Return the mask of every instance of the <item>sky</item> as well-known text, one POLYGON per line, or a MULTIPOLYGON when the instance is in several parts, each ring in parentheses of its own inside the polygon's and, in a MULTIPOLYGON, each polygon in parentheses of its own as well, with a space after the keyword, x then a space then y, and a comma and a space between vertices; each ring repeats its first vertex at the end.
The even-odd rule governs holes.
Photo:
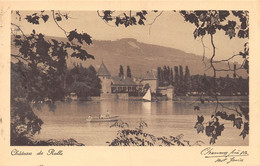
MULTIPOLYGON (((189 53, 193 53, 197 55, 203 55, 203 46, 200 38, 194 39, 193 32, 195 29, 195 25, 185 22, 183 17, 178 13, 170 11, 164 11, 159 17, 155 17, 161 12, 150 14, 147 18, 146 26, 139 25, 126 27, 122 26, 117 27, 112 23, 107 24, 98 16, 97 11, 61 11, 62 14, 68 13, 71 18, 68 20, 59 21, 60 26, 67 31, 77 29, 78 32, 85 32, 92 36, 92 39, 99 40, 117 40, 123 38, 135 38, 140 42, 164 46, 179 49, 189 53), (154 21, 152 26, 148 25, 154 21)), ((214 40, 216 48, 216 60, 225 59, 242 51, 244 43, 248 40, 244 39, 234 38, 230 40, 224 33, 219 31, 214 37, 214 40)), ((33 29, 46 35, 51 36, 65 37, 64 32, 60 29, 57 26, 51 18, 47 23, 40 22, 40 25, 33 25, 22 19, 20 22, 14 13, 12 16, 12 22, 20 25, 25 34, 31 33, 33 29)), ((206 45, 205 54, 208 59, 212 54, 209 35, 208 35, 203 38, 203 43, 206 45)), ((23 16, 33 13, 37 11, 19 11, 23 16)), ((45 12, 51 16, 50 10, 45 12)), ((240 59, 234 59, 234 61, 240 62, 240 59)))

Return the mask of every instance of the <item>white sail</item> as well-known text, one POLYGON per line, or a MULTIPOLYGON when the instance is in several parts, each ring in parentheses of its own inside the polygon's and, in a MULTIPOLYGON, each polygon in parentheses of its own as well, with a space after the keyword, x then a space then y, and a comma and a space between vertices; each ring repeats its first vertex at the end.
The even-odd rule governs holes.
POLYGON ((149 88, 146 93, 143 97, 143 99, 147 101, 151 101, 151 92, 150 88, 149 88))

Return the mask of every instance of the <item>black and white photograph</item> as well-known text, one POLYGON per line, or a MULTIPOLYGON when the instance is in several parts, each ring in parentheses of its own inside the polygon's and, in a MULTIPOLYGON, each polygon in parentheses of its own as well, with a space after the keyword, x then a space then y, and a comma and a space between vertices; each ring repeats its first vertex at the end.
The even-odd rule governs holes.
POLYGON ((120 11, 116 10, 74 11, 45 10, 39 11, 23 11, 15 10, 11 14, 11 145, 20 146, 62 146, 66 145, 91 146, 203 146, 207 145, 222 146, 247 146, 249 142, 249 21, 250 13, 245 10, 175 10, 171 11, 149 10, 138 10, 120 11))
POLYGON ((0 78, 1 105, 0 114, 0 165, 9 166, 19 165, 34 166, 61 166, 68 165, 83 166, 87 165, 108 166, 127 166, 216 165, 248 165, 256 166, 260 164, 259 101, 260 69, 259 60, 260 26, 259 1, 197 1, 127 1, 66 1, 58 0, 54 2, 30 1, 0 2, 0 78))

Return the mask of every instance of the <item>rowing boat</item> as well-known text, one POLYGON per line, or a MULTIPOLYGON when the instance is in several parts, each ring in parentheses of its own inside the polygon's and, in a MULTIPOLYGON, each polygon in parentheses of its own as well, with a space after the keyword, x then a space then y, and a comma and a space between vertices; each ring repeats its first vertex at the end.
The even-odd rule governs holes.
POLYGON ((119 120, 119 116, 111 116, 113 117, 109 117, 97 118, 88 118, 86 119, 88 123, 89 122, 111 122, 118 121, 119 120))

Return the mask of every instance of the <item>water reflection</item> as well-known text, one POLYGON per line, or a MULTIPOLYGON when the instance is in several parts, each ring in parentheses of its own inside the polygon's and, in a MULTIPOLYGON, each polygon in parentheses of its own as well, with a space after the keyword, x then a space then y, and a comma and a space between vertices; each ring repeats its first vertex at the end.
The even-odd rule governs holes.
POLYGON ((151 115, 152 105, 152 103, 150 102, 143 102, 142 105, 142 110, 143 114, 147 115, 151 115))
POLYGON ((112 107, 112 102, 107 101, 105 102, 101 102, 100 105, 100 111, 99 112, 101 115, 105 115, 107 112, 111 113, 112 107))
MULTIPOLYGON (((34 111, 44 122, 41 134, 37 136, 42 139, 47 139, 54 138, 58 139, 69 138, 73 138, 87 145, 106 145, 105 142, 115 138, 118 128, 109 128, 113 123, 87 123, 86 118, 90 115, 97 118, 99 114, 105 115, 108 110, 111 116, 117 115, 124 121, 128 123, 132 127, 137 127, 137 122, 141 119, 147 122, 148 126, 147 130, 153 134, 162 136, 183 134, 191 141, 204 138, 206 143, 208 137, 197 134, 193 127, 197 120, 197 115, 205 115, 209 117, 214 111, 216 104, 214 103, 210 103, 200 104, 200 110, 194 112, 192 102, 176 102, 172 101, 150 102, 123 100, 104 100, 102 101, 80 102, 73 102, 69 103, 59 102, 56 103, 57 108, 55 113, 48 111, 48 106, 44 107, 42 111, 34 111)), ((241 131, 233 128, 232 124, 229 124, 224 127, 231 129, 227 133, 223 133, 223 138, 226 138, 225 144, 230 145, 240 145, 248 143, 247 141, 243 141, 240 137, 234 137, 236 140, 229 139, 230 135, 239 135, 241 131)), ((235 107, 242 103, 228 102, 224 102, 225 106, 235 107)), ((246 101, 241 104, 248 104, 246 101)))

